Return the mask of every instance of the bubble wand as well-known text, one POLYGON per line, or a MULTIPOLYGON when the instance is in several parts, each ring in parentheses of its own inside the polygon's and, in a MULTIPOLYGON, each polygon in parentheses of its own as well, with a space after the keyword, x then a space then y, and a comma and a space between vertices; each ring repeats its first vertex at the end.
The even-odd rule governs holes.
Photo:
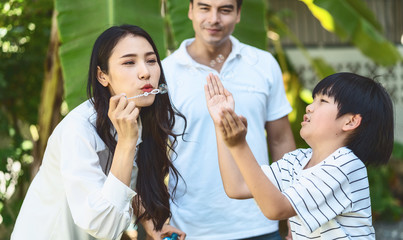
POLYGON ((160 84, 158 89, 153 89, 153 90, 149 92, 145 92, 142 94, 127 98, 128 99, 138 98, 140 97, 147 96, 151 94, 155 95, 158 94, 164 94, 168 92, 168 89, 166 84, 160 84))

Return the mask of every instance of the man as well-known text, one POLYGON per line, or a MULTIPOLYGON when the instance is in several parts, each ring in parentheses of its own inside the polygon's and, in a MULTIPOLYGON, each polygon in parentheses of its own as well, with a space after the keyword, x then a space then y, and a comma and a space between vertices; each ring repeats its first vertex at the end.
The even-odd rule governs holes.
MULTIPOLYGON (((272 160, 279 160, 285 153, 295 149, 295 145, 287 115, 292 110, 286 98, 280 68, 270 53, 258 49, 241 43, 231 35, 240 18, 242 0, 190 0, 188 16, 192 22, 196 38, 185 40, 179 49, 163 61, 163 66, 173 104, 187 117, 187 126, 185 141, 180 140, 176 148, 177 157, 172 160, 185 181, 179 180, 174 203, 171 204, 172 212, 171 224, 185 232, 189 240, 258 239, 280 239, 278 232, 278 222, 269 220, 262 214, 253 200, 234 200, 227 197, 224 191, 219 170, 214 126, 207 109, 204 91, 204 86, 209 72, 218 75, 227 89, 232 92, 236 103, 235 111, 249 119, 247 140, 259 162, 267 164, 269 160, 265 132, 266 132, 272 160)), ((178 119, 176 126, 180 130, 184 122, 178 119)), ((170 189, 175 187, 170 183, 170 189)))

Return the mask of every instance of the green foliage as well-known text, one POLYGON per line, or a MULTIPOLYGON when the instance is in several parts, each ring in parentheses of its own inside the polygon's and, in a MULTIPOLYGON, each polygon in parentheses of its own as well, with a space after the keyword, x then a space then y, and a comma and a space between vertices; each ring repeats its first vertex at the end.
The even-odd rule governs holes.
POLYGON ((267 44, 266 23, 265 19, 266 13, 265 11, 266 7, 265 1, 259 0, 247 0, 242 3, 241 21, 237 25, 234 32, 234 36, 238 38, 241 42, 266 50, 267 48, 267 44))
POLYGON ((49 37, 50 22, 52 10, 52 0, 27 1, 21 0, 7 0, 0 2, 0 118, 0 212, 0 239, 8 239, 25 192, 25 186, 30 182, 29 165, 32 160, 31 152, 32 148, 32 143, 29 132, 29 126, 37 123, 40 95, 44 72, 44 65, 49 37))
POLYGON ((386 66, 390 66, 396 64, 397 61, 401 61, 402 57, 397 50, 383 35, 381 27, 374 16, 372 12, 368 9, 363 1, 351 0, 301 0, 307 5, 318 20, 321 21, 323 27, 339 36, 343 40, 347 40, 360 49, 362 53, 372 59, 375 63, 386 66))
POLYGON ((284 18, 290 15, 287 11, 273 12, 269 10, 267 14, 268 26, 269 24, 269 30, 278 34, 278 38, 287 37, 292 40, 305 57, 310 63, 312 67, 319 79, 323 79, 325 77, 335 73, 335 71, 323 58, 317 57, 312 57, 294 33, 292 33, 288 26, 284 22, 284 18))
POLYGON ((310 58, 311 64, 317 75, 319 79, 322 79, 330 75, 335 73, 335 70, 322 58, 317 57, 313 58, 310 58))
POLYGON ((395 142, 392 158, 387 165, 379 167, 368 167, 368 175, 370 186, 371 198, 373 215, 375 219, 398 220, 403 217, 403 209, 402 196, 403 188, 401 184, 403 183, 403 174, 402 170, 403 162, 403 145, 395 142), (395 166, 401 166, 398 168, 395 166))
POLYGON ((146 29, 155 42, 160 53, 164 57, 165 50, 163 33, 164 25, 161 13, 159 1, 128 0, 116 1, 104 1, 100 2, 96 1, 68 0, 55 0, 55 7, 58 13, 58 26, 60 34, 61 47, 60 48, 60 56, 64 81, 65 99, 70 109, 76 106, 86 99, 86 88, 90 56, 92 47, 97 37, 105 30, 113 25, 130 24, 138 25, 146 29))
POLYGON ((167 9, 166 13, 166 18, 171 27, 174 41, 174 51, 178 47, 181 42, 186 39, 194 36, 194 34, 191 21, 188 18, 189 0, 166 0, 167 9))
POLYGON ((403 144, 401 143, 395 142, 392 154, 392 156, 403 161, 403 144))
POLYGON ((0 8, 2 12, 0 16, 0 48, 1 52, 0 59, 0 105, 10 118, 19 119, 24 121, 35 122, 37 118, 37 109, 43 76, 43 65, 46 54, 47 42, 46 38, 49 34, 49 14, 51 9, 45 6, 45 1, 37 1, 34 3, 23 1, 7 1, 0 4, 0 8), (46 18, 39 18, 45 14, 46 18))

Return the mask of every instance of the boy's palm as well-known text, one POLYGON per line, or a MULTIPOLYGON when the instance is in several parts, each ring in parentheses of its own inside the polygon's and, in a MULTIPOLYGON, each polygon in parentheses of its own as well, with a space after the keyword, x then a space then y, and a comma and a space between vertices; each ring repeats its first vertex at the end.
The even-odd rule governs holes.
POLYGON ((207 78, 207 85, 205 85, 205 93, 207 104, 208 110, 212 119, 215 124, 219 124, 221 120, 220 119, 220 114, 223 109, 229 109, 234 110, 235 103, 231 93, 224 88, 218 76, 211 74, 207 78))
POLYGON ((232 95, 226 89, 224 93, 225 94, 216 94, 211 97, 207 100, 207 106, 210 114, 212 118, 215 123, 219 123, 221 121, 220 118, 220 114, 222 111, 222 109, 229 109, 234 110, 234 106, 235 104, 232 95))

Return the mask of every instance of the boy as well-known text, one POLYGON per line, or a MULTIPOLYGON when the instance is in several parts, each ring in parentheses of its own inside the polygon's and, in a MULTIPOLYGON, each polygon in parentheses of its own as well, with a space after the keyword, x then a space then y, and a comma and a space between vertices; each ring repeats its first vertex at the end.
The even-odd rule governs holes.
POLYGON ((311 148, 298 150, 285 154, 283 158, 271 165, 258 165, 246 141, 247 122, 245 118, 234 113, 234 102, 231 94, 223 86, 217 76, 209 75, 205 91, 209 112, 214 122, 216 132, 220 170, 227 195, 232 198, 242 199, 254 197, 265 217, 278 220, 290 218, 290 222, 293 239, 375 239, 375 233, 372 224, 371 207, 367 174, 365 165, 387 164, 393 148, 393 103, 384 88, 373 80, 351 73, 337 73, 323 79, 313 90, 314 102, 307 106, 300 134, 311 148))

